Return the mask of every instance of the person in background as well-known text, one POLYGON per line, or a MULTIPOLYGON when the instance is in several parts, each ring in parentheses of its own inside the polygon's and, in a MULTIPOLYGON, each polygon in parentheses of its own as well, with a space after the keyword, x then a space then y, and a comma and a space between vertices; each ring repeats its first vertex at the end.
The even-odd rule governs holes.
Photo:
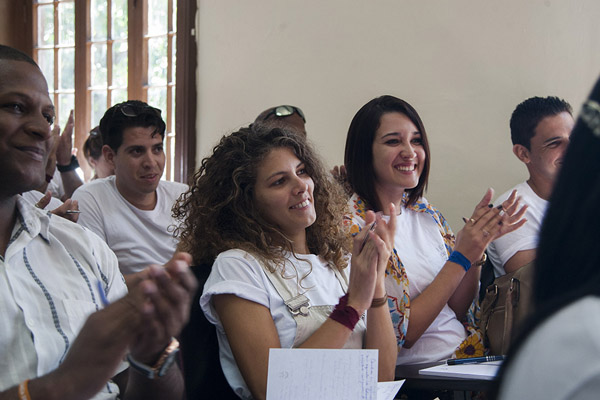
POLYGON ((108 163, 114 167, 115 175, 91 181, 74 192, 73 199, 78 201, 81 212, 78 223, 99 235, 117 255, 121 271, 129 284, 142 276, 148 264, 156 262, 164 263, 173 256, 177 244, 173 234, 175 220, 171 217, 171 210, 177 198, 189 188, 185 184, 161 180, 165 165, 164 139, 165 133, 165 124, 159 110, 141 101, 130 100, 113 106, 106 111, 99 124, 103 144, 103 154, 108 163))
POLYGON ((382 212, 385 219, 397 217, 397 226, 393 242, 394 251, 387 268, 385 285, 397 339, 398 351, 397 365, 435 362, 449 358, 483 355, 484 348, 473 321, 465 329, 469 309, 478 290, 480 267, 486 247, 492 240, 520 227, 525 221, 521 219, 525 209, 519 209, 515 192, 499 208, 490 206, 493 190, 488 190, 456 237, 440 212, 431 205, 423 195, 428 179, 431 158, 425 128, 416 110, 404 100, 391 96, 381 96, 370 101, 357 112, 349 127, 345 150, 345 165, 348 181, 354 192, 348 203, 348 217, 354 234, 370 224, 365 218, 368 212, 382 212), (396 214, 390 214, 386 205, 391 203, 395 205, 396 214))
POLYGON ((512 346, 499 373, 497 399, 534 399, 580 400, 597 398, 600 391, 600 371, 597 366, 600 355, 600 320, 597 316, 600 312, 600 255, 595 249, 600 239, 600 214, 593 212, 582 212, 582 210, 592 210, 600 204, 600 79, 596 84, 588 100, 584 104, 570 139, 570 143, 555 184, 541 229, 537 255, 534 266, 533 299, 535 311, 526 325, 523 333, 512 346))
POLYGON ((259 114, 255 119, 254 124, 262 124, 269 127, 287 129, 306 136, 306 127, 305 129, 306 119, 304 113, 300 108, 289 105, 280 105, 280 106, 268 108, 259 114))
MULTIPOLYGON (((221 139, 210 157, 204 159, 189 191, 180 200, 174 210, 175 215, 183 221, 179 231, 180 250, 190 251, 196 264, 213 264, 199 304, 209 321, 217 326, 221 362, 227 381, 241 398, 265 399, 269 348, 370 348, 379 350, 379 380, 394 380, 396 349, 390 314, 385 306, 384 272, 390 253, 395 219, 386 222, 378 217, 376 229, 355 236, 351 261, 346 251, 348 238, 342 224, 345 199, 336 183, 331 180, 313 151, 302 136, 280 129, 253 124, 221 139)), ((373 212, 364 216, 371 225, 376 219, 373 212)), ((389 204, 389 211, 394 212, 394 206, 389 204)))
POLYGON ((57 148, 61 139, 60 130, 59 126, 55 125, 51 132, 52 139, 52 143, 45 169, 45 179, 41 186, 35 189, 24 192, 21 194, 23 198, 41 209, 48 209, 54 214, 77 223, 79 213, 77 201, 67 199, 63 202, 58 197, 54 197, 52 190, 48 189, 56 171, 56 156, 57 148))
POLYGON ((49 166, 46 175, 46 180, 47 184, 46 188, 36 188, 44 194, 47 190, 51 190, 52 196, 64 201, 71 198, 74 191, 84 183, 78 174, 79 164, 76 155, 77 149, 73 148, 72 141, 74 123, 73 114, 73 110, 71 110, 65 127, 60 134, 60 127, 56 126, 54 130, 56 137, 56 147, 54 153, 55 158, 49 166))
POLYGON ((91 179, 92 180, 100 178, 104 178, 109 176, 114 175, 114 166, 109 163, 104 157, 102 149, 103 145, 102 138, 98 125, 91 130, 91 131, 83 146, 83 153, 88 163, 93 170, 94 174, 91 179))
POLYGON ((51 125, 54 119, 54 107, 50 99, 46 80, 36 63, 27 54, 0 44, 0 189, 0 310, 3 320, 0 329, 0 399, 50 399, 182 399, 183 385, 180 369, 173 362, 177 354, 177 341, 173 339, 187 321, 191 295, 195 288, 195 281, 188 269, 190 258, 189 254, 178 254, 163 267, 151 266, 148 276, 128 293, 114 255, 101 239, 80 226, 42 211, 23 199, 19 194, 39 187, 44 181, 44 173, 52 145, 51 125))
POLYGON ((487 253, 494 268, 494 276, 498 277, 514 271, 532 262, 535 258, 539 232, 551 192, 562 163, 574 123, 571 105, 558 97, 532 97, 519 104, 512 114, 510 123, 513 152, 520 161, 524 163, 529 173, 528 180, 517 185, 497 198, 494 204, 499 205, 509 197, 513 190, 517 190, 523 204, 528 206, 525 216, 527 222, 522 228, 495 240, 490 244, 487 253))

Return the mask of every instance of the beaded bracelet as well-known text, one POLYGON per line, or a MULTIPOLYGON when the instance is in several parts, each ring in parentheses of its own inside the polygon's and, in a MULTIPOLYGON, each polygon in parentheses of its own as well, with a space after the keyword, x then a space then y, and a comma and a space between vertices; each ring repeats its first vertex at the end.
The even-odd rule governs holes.
POLYGON ((28 386, 29 379, 25 380, 19 384, 18 390, 19 400, 31 400, 31 398, 29 393, 28 386))
POLYGON ((471 266, 471 262, 461 253, 459 251, 453 250, 455 251, 452 251, 448 259, 448 261, 455 263, 462 266, 466 272, 469 270, 471 266))
POLYGON ((359 313, 351 306, 347 304, 348 298, 348 294, 347 294, 340 298, 338 305, 337 304, 329 317, 333 320, 343 325, 352 331, 353 331, 360 318, 359 313))

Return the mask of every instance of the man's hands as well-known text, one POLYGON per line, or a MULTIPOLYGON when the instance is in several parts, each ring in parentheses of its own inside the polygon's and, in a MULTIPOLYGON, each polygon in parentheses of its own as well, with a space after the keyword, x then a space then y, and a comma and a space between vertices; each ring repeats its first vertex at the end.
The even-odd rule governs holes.
MULTIPOLYGON (((71 160, 71 156, 75 154, 76 150, 73 149, 72 140, 74 124, 73 110, 70 111, 69 117, 65 126, 61 134, 58 134, 58 130, 56 132, 52 132, 56 135, 56 164, 65 166, 70 164, 71 160)), ((61 129, 58 127, 54 128, 56 129, 61 129)))
POLYGON ((178 253, 163 267, 154 265, 149 267, 147 277, 134 286, 129 288, 129 293, 121 299, 90 315, 71 347, 65 359, 58 369, 51 373, 52 377, 65 391, 63 398, 89 398, 99 391, 115 373, 120 363, 129 352, 137 360, 148 365, 154 364, 173 336, 176 336, 187 322, 192 298, 198 284, 190 270, 191 256, 186 253, 178 253))
POLYGON ((142 281, 137 285, 142 287, 147 297, 146 306, 152 310, 151 318, 146 321, 143 331, 137 337, 130 350, 131 354, 135 359, 148 365, 153 365, 174 336, 178 335, 187 322, 192 299, 196 289, 197 283, 189 268, 192 259, 188 253, 176 253, 172 259, 162 267, 155 265, 148 267, 148 279, 142 281))
MULTIPOLYGON (((78 219, 79 213, 78 204, 77 200, 67 199, 62 205, 52 210, 51 213, 59 216, 69 220, 76 223, 78 219)), ((45 209, 51 200, 52 191, 46 191, 45 195, 34 205, 41 209, 45 209)))

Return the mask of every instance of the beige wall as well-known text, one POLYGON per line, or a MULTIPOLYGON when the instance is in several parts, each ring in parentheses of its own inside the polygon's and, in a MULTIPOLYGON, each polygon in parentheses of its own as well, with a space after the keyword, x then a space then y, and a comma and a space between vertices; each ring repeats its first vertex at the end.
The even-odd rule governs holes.
POLYGON ((254 0, 250 1, 198 0, 198 158, 206 157, 220 136, 251 122, 260 111, 272 105, 294 104, 306 112, 308 133, 330 166, 342 163, 346 131, 352 116, 368 100, 382 94, 393 94, 410 102, 420 112, 428 132, 432 151, 432 167, 427 198, 446 215, 456 232, 461 227, 460 216, 469 214, 488 186, 494 187, 498 194, 527 177, 525 168, 512 154, 508 126, 510 114, 518 102, 533 95, 558 95, 570 101, 577 112, 600 72, 600 4, 598 0, 561 1, 557 0, 508 0, 502 1, 460 0, 446 1, 254 0))
POLYGON ((32 6, 30 1, 0 0, 0 43, 6 45, 11 46, 25 52, 30 55, 33 44, 33 38, 30 18, 32 6))

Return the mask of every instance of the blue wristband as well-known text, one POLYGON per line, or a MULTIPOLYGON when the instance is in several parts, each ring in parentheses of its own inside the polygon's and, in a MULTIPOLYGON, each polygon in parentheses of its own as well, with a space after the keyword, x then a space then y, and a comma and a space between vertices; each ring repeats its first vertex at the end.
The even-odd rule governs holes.
POLYGON ((455 250, 449 255, 448 261, 453 262, 459 265, 460 265, 467 271, 469 270, 471 266, 471 262, 461 253, 455 250))

